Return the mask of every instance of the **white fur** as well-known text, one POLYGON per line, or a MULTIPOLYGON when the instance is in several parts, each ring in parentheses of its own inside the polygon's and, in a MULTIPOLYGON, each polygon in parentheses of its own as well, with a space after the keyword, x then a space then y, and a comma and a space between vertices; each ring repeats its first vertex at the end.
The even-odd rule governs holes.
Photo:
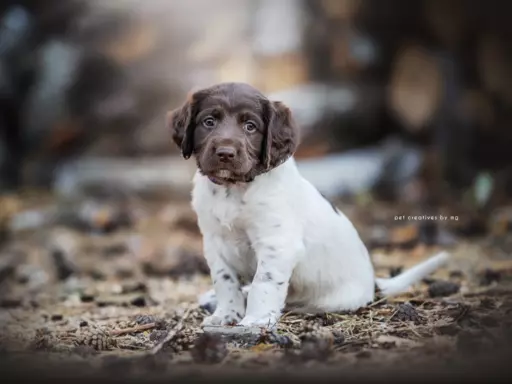
POLYGON ((369 254, 353 225, 342 212, 334 210, 330 203, 324 199, 313 185, 301 176, 292 157, 278 167, 257 177, 251 183, 228 186, 217 185, 198 172, 195 176, 192 197, 192 205, 198 216, 198 223, 204 239, 204 253, 211 271, 214 289, 201 299, 203 303, 208 300, 217 302, 214 313, 204 321, 203 325, 219 325, 231 323, 245 325, 274 326, 285 306, 308 312, 329 312, 359 309, 374 300, 375 283, 385 295, 394 295, 404 291, 443 264, 448 258, 447 253, 442 253, 391 279, 376 279, 369 254), (253 283, 243 289, 243 280, 253 283))

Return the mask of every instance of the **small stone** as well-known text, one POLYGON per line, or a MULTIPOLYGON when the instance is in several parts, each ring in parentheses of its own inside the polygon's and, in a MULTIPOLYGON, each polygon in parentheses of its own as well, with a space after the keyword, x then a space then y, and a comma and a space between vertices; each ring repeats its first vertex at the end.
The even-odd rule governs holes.
POLYGON ((460 291, 460 285, 452 282, 439 280, 435 281, 430 285, 428 290, 430 297, 444 297, 452 295, 460 291))
POLYGON ((421 318, 415 308, 409 303, 403 303, 405 304, 400 304, 398 308, 396 313, 392 316, 391 320, 398 321, 404 321, 406 322, 411 321, 415 323, 416 324, 420 322, 421 318))

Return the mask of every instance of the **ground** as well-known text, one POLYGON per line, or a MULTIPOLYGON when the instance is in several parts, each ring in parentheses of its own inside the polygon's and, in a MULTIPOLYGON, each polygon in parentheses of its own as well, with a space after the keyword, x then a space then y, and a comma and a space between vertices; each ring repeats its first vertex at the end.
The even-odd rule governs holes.
POLYGON ((414 208, 400 207, 404 220, 396 219, 397 206, 380 203, 339 203, 340 208, 353 220, 369 247, 379 277, 394 274, 441 249, 449 249, 455 257, 450 264, 403 295, 390 299, 378 297, 369 306, 354 313, 329 313, 321 316, 284 314, 276 333, 263 332, 252 338, 225 338, 204 334, 199 324, 207 312, 196 305, 197 296, 211 287, 202 253, 201 238, 188 203, 166 199, 114 198, 79 198, 69 201, 38 193, 3 198, 2 203, 3 236, 0 260, 0 353, 12 368, 17 363, 53 370, 135 376, 184 374, 207 375, 213 372, 295 373, 334 369, 383 372, 391 367, 407 368, 427 364, 448 368, 461 364, 470 364, 477 357, 505 354, 512 337, 512 237, 507 215, 488 215, 486 230, 477 231, 466 214, 443 211, 450 221, 407 218, 414 213, 414 208))

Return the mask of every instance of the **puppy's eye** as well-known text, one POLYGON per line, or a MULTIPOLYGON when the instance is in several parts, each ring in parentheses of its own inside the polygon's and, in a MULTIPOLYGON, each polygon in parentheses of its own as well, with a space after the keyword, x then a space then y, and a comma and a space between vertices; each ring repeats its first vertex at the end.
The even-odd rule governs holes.
POLYGON ((244 123, 244 130, 249 133, 251 133, 255 132, 257 128, 255 123, 251 121, 248 121, 244 123))
POLYGON ((207 128, 214 128, 216 124, 216 119, 212 118, 214 117, 209 116, 204 119, 202 123, 207 128))

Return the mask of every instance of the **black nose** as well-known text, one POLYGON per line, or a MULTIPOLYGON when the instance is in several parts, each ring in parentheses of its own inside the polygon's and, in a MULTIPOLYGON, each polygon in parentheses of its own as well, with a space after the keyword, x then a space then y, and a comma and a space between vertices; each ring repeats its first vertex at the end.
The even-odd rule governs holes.
POLYGON ((234 148, 230 147, 220 147, 216 149, 216 154, 220 161, 225 162, 227 162, 231 160, 235 157, 236 152, 234 148))

